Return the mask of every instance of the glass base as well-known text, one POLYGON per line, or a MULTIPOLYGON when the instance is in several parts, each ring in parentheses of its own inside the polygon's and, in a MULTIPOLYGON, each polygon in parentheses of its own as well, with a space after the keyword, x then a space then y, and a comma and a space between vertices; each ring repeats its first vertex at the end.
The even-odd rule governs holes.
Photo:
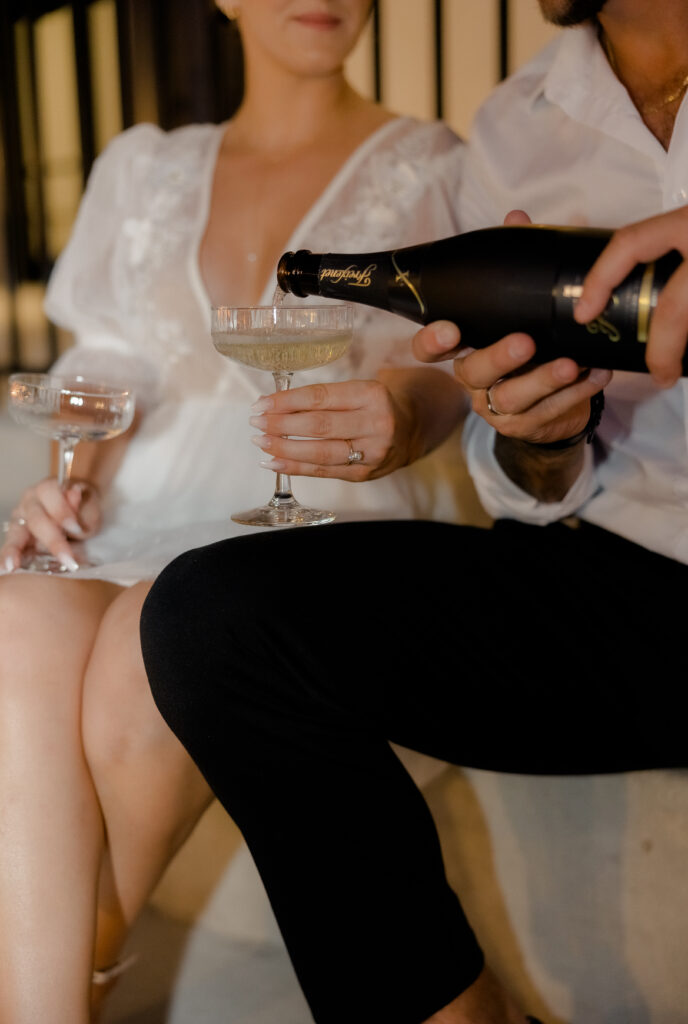
POLYGON ((336 517, 335 513, 303 506, 293 498, 289 500, 274 501, 249 511, 238 513, 231 516, 232 521, 245 525, 274 527, 279 526, 306 526, 319 525, 333 522, 336 517))
MULTIPOLYGON (((65 566, 53 555, 49 553, 34 552, 24 557, 21 563, 21 569, 31 572, 47 574, 62 575, 68 575, 73 571, 65 566)), ((90 568, 96 564, 84 558, 77 558, 78 564, 78 568, 90 568)))

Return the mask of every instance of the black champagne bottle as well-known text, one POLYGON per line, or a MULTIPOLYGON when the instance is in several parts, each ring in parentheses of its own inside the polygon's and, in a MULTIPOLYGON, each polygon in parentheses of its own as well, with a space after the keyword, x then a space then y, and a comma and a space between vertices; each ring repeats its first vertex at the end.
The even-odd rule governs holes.
MULTIPOLYGON (((572 314, 586 274, 612 235, 609 230, 528 225, 487 228, 407 248, 366 254, 314 253, 304 250, 281 256, 276 277, 282 290, 300 296, 319 295, 385 309, 421 324, 440 319, 452 320, 460 327, 464 344, 481 348, 512 332, 523 331, 535 338, 538 362, 567 355, 586 367, 647 371, 644 348, 660 290, 681 261, 680 253, 672 252, 652 263, 638 265, 615 290, 604 312, 588 325, 577 324, 572 314)), ((684 374, 688 376, 688 355, 684 359, 684 374)))

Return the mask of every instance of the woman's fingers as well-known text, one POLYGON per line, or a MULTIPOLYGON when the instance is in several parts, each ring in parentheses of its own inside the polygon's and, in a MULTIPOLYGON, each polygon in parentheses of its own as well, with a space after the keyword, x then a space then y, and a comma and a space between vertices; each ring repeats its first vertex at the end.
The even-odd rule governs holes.
POLYGON ((64 492, 53 478, 48 478, 24 493, 12 514, 4 545, 0 550, 0 564, 8 571, 19 567, 24 553, 31 548, 39 547, 52 554, 66 567, 73 570, 78 567, 68 538, 82 539, 86 534, 78 517, 74 496, 64 492))
POLYGON ((251 408, 254 415, 271 414, 285 415, 297 412, 316 410, 328 411, 353 409, 367 407, 379 396, 382 385, 378 380, 353 380, 344 382, 320 383, 290 389, 263 396, 254 403, 251 408))
POLYGON ((251 440, 269 457, 260 464, 276 471, 297 475, 338 477, 353 480, 369 479, 386 463, 393 447, 397 424, 394 407, 388 389, 379 381, 351 381, 333 384, 309 386, 265 397, 253 405, 255 415, 250 418, 251 425, 264 432, 251 440), (350 460, 351 452, 363 452, 363 458, 350 460))

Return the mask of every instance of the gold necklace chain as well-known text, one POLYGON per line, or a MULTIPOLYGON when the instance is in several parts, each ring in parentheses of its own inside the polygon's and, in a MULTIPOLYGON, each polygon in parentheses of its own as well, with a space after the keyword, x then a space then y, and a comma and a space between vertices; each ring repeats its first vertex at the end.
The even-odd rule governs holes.
MULTIPOLYGON (((643 104, 643 108, 646 113, 653 113, 658 112, 681 98, 688 87, 688 72, 677 87, 660 101, 651 105, 643 104)), ((619 77, 619 73, 615 56, 610 40, 601 25, 599 25, 599 35, 601 44, 611 67, 616 76, 619 77)))

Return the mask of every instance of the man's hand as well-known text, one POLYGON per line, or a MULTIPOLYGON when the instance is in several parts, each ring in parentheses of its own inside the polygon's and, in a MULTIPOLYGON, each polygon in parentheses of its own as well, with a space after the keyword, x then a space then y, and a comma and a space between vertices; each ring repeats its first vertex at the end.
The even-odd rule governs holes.
POLYGON ((561 440, 579 433, 588 421, 590 410, 589 399, 608 384, 612 376, 611 370, 582 370, 572 359, 562 358, 524 370, 535 352, 535 342, 526 334, 512 334, 481 350, 461 349, 459 328, 448 322, 442 321, 429 325, 416 334, 413 343, 415 357, 424 362, 434 362, 453 357, 456 378, 470 396, 473 409, 503 436, 522 441, 538 444, 561 440))
MULTIPOLYGON (((456 379, 470 396, 473 409, 497 431, 495 454, 505 472, 522 489, 543 501, 559 501, 574 481, 583 463, 582 446, 562 450, 540 449, 536 446, 573 437, 583 431, 590 417, 590 398, 608 384, 612 376, 610 370, 581 368, 568 357, 528 367, 535 352, 535 342, 527 334, 512 334, 482 349, 462 348, 459 327, 447 321, 439 321, 420 330, 413 339, 413 351, 418 360, 429 363, 453 358, 456 379)), ((512 211, 505 220, 506 225, 530 223, 524 211, 512 211)))
POLYGON ((653 261, 673 250, 678 250, 685 259, 670 278, 660 295, 651 323, 646 356, 647 365, 655 381, 662 387, 671 387, 683 373, 682 362, 688 337, 688 263, 684 262, 688 254, 688 206, 632 224, 617 231, 586 277, 582 295, 576 306, 575 319, 582 323, 588 322, 600 314, 607 304, 614 288, 629 274, 636 264, 653 261))

